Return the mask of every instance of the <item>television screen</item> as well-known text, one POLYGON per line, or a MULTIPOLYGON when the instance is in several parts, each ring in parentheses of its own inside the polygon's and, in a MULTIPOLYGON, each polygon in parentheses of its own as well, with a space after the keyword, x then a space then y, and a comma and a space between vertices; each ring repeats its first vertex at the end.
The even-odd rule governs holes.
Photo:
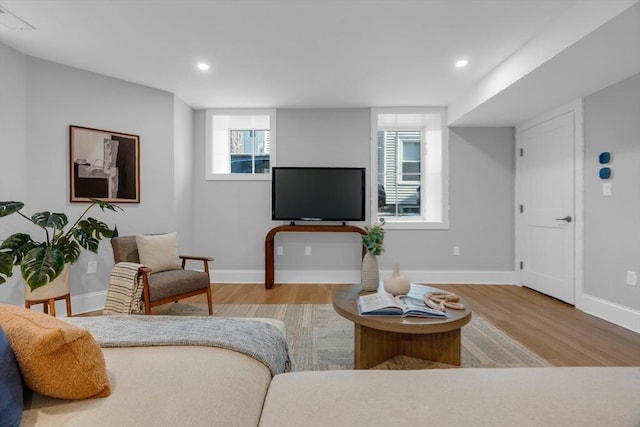
POLYGON ((336 221, 365 221, 365 168, 305 167, 273 167, 272 172, 272 220, 336 221))

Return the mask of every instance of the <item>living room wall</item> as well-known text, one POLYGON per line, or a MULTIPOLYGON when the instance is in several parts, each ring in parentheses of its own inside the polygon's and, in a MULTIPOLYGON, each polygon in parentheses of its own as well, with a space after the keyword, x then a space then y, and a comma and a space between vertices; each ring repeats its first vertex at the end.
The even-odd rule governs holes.
POLYGON ((636 75, 586 97, 584 102, 585 118, 585 228, 584 251, 585 255, 584 290, 587 295, 585 305, 596 305, 593 297, 636 310, 636 323, 640 304, 640 285, 630 286, 626 284, 626 271, 633 271, 640 274, 640 81, 640 75, 636 75), (611 179, 604 181, 598 178, 598 170, 604 166, 609 166, 613 171, 611 179), (612 153, 612 162, 607 165, 599 165, 597 156, 604 151, 612 153), (612 185, 612 196, 603 196, 602 185, 606 181, 612 185))
MULTIPOLYGON (((2 160, 0 168, 0 200, 22 200, 26 202, 28 169, 27 154, 25 143, 26 137, 26 59, 24 55, 0 42, 0 156, 2 160)), ((4 284, 0 286, 0 301, 9 301, 22 303, 23 294, 22 287, 4 284)), ((0 239, 19 231, 22 220, 11 216, 0 219, 0 239)))
MULTIPOLYGON (((7 198, 26 201, 25 212, 30 213, 45 210, 64 212, 71 218, 77 217, 87 205, 68 202, 68 126, 72 124, 139 135, 141 147, 141 204, 123 204, 124 213, 103 213, 97 208, 91 215, 117 226, 121 235, 140 233, 155 233, 179 230, 179 247, 187 249, 192 247, 193 194, 192 190, 192 131, 193 111, 173 94, 29 56, 0 44, 2 68, 0 110, 18 125, 23 116, 24 131, 3 126, 1 130, 3 164, 2 183, 18 183, 14 192, 2 192, 2 201, 7 198), (7 78, 23 75, 22 89, 7 78), (4 170, 4 164, 10 164, 9 170, 4 170), (11 97, 5 98, 4 93, 12 93, 11 97), (13 178, 12 171, 20 180, 13 178)), ((94 297, 100 307, 104 302, 104 296, 113 262, 110 245, 107 241, 102 243, 98 254, 84 252, 72 271, 72 291, 75 313, 86 305, 95 310, 94 297), (86 274, 89 260, 97 262, 97 275, 86 274)), ((0 287, 1 300, 19 304, 23 303, 20 275, 17 269, 7 283, 0 287)), ((12 232, 3 217, 0 237, 12 232)), ((24 220, 18 224, 24 228, 24 220)))
MULTIPOLYGON (((386 251, 380 258, 380 269, 387 275, 397 261, 406 275, 417 281, 513 282, 514 202, 514 128, 455 128, 450 130, 450 228, 446 230, 388 230, 385 243, 386 251), (453 245, 461 248, 461 256, 452 255, 453 245)), ((270 220, 271 190, 269 181, 204 181, 205 111, 197 111, 195 123, 196 143, 195 181, 196 227, 195 245, 199 252, 211 254, 216 260, 213 282, 262 282, 264 278, 264 237, 271 228, 282 223, 270 220)), ((349 166, 370 167, 370 110, 366 108, 348 109, 277 109, 277 163, 283 166, 349 166)), ((276 246, 282 246, 285 254, 276 257, 276 282, 355 282, 359 280, 360 256, 358 235, 331 233, 280 233, 276 239, 276 246), (304 256, 304 246, 312 246, 312 257, 304 256)))

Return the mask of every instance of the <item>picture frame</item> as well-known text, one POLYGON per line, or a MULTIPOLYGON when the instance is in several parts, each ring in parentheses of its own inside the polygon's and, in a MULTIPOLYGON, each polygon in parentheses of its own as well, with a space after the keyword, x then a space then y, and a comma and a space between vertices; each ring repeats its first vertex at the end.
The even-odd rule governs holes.
POLYGON ((70 202, 84 203, 90 202, 93 197, 112 203, 140 203, 140 137, 137 135, 92 128, 69 125, 69 172, 70 202))

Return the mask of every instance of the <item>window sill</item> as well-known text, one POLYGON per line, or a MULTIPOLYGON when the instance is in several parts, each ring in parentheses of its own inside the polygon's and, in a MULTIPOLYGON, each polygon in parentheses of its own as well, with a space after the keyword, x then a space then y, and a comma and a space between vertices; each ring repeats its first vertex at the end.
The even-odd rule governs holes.
POLYGON ((449 229, 449 225, 448 222, 435 222, 413 221, 394 221, 390 219, 385 218, 386 221, 384 227, 387 230, 424 230, 426 229, 443 230, 449 229))

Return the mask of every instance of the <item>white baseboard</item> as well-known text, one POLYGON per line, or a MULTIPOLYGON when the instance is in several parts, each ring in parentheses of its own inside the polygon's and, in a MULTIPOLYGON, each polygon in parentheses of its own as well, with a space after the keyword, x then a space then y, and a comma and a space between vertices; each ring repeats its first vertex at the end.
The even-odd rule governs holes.
POLYGON ((589 314, 631 330, 640 334, 640 311, 609 301, 590 295, 584 294, 582 298, 581 310, 589 314))
MULTIPOLYGON (((422 283, 461 283, 484 284, 513 284, 517 283, 515 271, 428 271, 408 270, 400 272, 412 281, 422 283)), ((291 283, 302 284, 325 283, 360 283, 360 270, 341 270, 337 271, 317 270, 275 270, 275 283, 291 283)), ((258 270, 211 270, 211 279, 213 283, 264 283, 264 270, 258 270)), ((392 270, 380 270, 381 279, 391 275, 392 270)))
MULTIPOLYGON (((517 284, 516 271, 424 271, 408 270, 400 272, 413 282, 433 284, 449 284, 458 283, 481 284, 517 284)), ((586 294, 582 296, 581 310, 587 313, 635 332, 640 333, 640 311, 635 310, 597 297, 586 294)), ((360 270, 331 271, 321 270, 283 270, 275 272, 275 282, 283 284, 346 283, 360 283, 360 270)), ((210 274, 212 283, 247 283, 264 284, 264 270, 212 270, 210 274)), ((72 304, 73 314, 77 314, 101 310, 103 309, 107 290, 72 296, 72 304)), ((66 313, 63 301, 59 301, 56 310, 59 316, 66 313)), ((381 279, 390 275, 392 270, 380 270, 381 279)))
MULTIPOLYGON (((77 295, 72 295, 71 299, 72 315, 103 310, 105 303, 107 290, 77 295)), ((57 305, 55 310, 59 313, 65 313, 65 311, 60 311, 57 305)))

